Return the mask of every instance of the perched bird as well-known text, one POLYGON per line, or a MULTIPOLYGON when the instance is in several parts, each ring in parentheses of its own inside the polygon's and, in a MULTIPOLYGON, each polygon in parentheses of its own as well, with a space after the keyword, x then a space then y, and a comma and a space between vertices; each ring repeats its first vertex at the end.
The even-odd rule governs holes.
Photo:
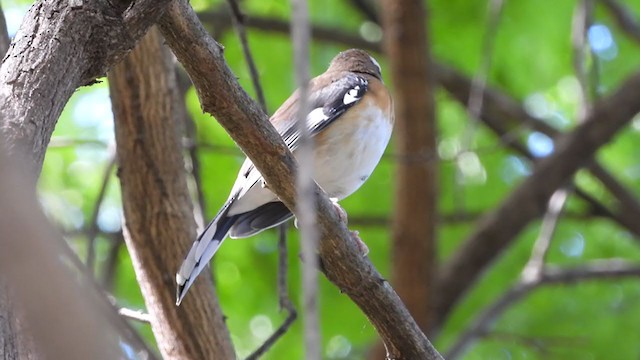
MULTIPOLYGON (((313 139, 314 167, 314 180, 336 202, 355 192, 368 178, 380 160, 391 136, 394 119, 392 99, 382 81, 380 67, 377 61, 366 52, 358 49, 352 49, 340 53, 332 60, 326 72, 310 80, 309 95, 310 111, 306 118, 309 134, 313 139)), ((192 246, 176 276, 178 306, 198 275, 206 266, 226 237, 237 238, 247 237, 285 222, 293 216, 289 209, 265 186, 261 174, 247 158, 239 171, 238 176, 227 201, 192 246)), ((299 94, 296 90, 269 119, 295 156, 299 143, 299 132, 296 124, 299 94)))

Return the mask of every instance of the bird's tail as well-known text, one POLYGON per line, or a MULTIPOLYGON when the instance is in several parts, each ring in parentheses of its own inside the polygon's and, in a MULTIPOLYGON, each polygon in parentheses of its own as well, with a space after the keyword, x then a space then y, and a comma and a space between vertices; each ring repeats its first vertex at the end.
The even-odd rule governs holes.
POLYGON ((177 296, 176 305, 180 305, 190 287, 201 272, 208 264, 210 260, 219 248, 231 228, 237 219, 237 215, 227 216, 228 210, 234 199, 230 199, 205 229, 193 244, 185 259, 179 269, 176 275, 177 291, 177 296))

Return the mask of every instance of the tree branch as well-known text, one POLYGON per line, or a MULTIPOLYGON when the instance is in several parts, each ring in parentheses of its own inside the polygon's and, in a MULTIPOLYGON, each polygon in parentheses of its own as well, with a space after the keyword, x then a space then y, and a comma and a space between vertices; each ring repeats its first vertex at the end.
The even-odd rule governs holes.
MULTIPOLYGON (((296 210, 295 187, 296 166, 294 158, 257 104, 253 102, 240 86, 224 61, 220 45, 210 38, 190 6, 184 1, 174 1, 159 23, 166 40, 189 74, 198 92, 203 109, 214 116, 249 157, 264 177, 272 190, 276 193, 289 209, 296 210)), ((368 317, 378 331, 389 350, 390 356, 400 359, 426 359, 439 358, 439 355, 421 331, 393 290, 368 260, 358 255, 357 246, 327 196, 316 185, 314 192, 318 207, 318 227, 321 238, 319 252, 326 271, 326 276, 358 305, 368 317)))
POLYGON ((124 56, 160 15, 170 0, 155 0, 136 1, 132 7, 125 10, 109 1, 87 0, 77 7, 70 6, 66 0, 37 1, 27 14, 11 48, 0 69, 0 132, 5 135, 6 141, 3 147, 11 152, 19 152, 33 155, 30 159, 34 173, 39 174, 47 145, 56 122, 65 104, 78 87, 94 82, 96 77, 103 76, 109 66, 124 56))
MULTIPOLYGON (((394 104, 396 120, 394 127, 395 147, 397 162, 395 192, 395 208, 393 216, 392 261, 392 284, 422 329, 428 332, 432 321, 434 272, 436 268, 437 174, 438 161, 431 161, 432 156, 437 153, 435 107, 433 95, 434 89, 434 77, 430 49, 430 40, 427 31, 427 7, 422 0, 387 0, 381 2, 385 49, 390 65, 390 72, 394 89, 394 104), (416 161, 408 161, 404 159, 421 159, 416 161)), ((383 354, 374 354, 374 358, 382 358, 383 354)))
POLYGON ((175 107, 176 85, 174 63, 157 30, 153 29, 141 41, 136 49, 110 72, 108 78, 114 111, 118 161, 126 225, 125 238, 151 320, 151 326, 163 358, 196 359, 233 359, 235 355, 214 291, 210 273, 194 287, 195 293, 179 308, 175 306, 173 275, 178 268, 181 257, 176 256, 196 238, 192 209, 187 187, 180 141, 181 124, 175 107))
POLYGON ((545 203, 553 192, 568 181, 576 170, 588 163, 597 149, 608 141, 640 111, 640 105, 631 94, 640 91, 640 75, 636 74, 630 78, 612 95, 595 105, 592 114, 572 132, 559 139, 554 153, 540 162, 533 173, 511 193, 501 206, 481 219, 476 229, 460 247, 458 251, 443 269, 439 281, 441 293, 438 304, 439 314, 446 314, 469 287, 477 279, 488 264, 512 241, 529 222, 543 213, 545 203))

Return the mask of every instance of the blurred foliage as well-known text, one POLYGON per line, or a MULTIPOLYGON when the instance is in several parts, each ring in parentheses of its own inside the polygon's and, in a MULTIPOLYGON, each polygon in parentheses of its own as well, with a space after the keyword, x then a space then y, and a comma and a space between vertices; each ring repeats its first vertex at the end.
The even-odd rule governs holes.
MULTIPOLYGON (((594 282, 538 289, 504 314, 497 323, 495 335, 481 340, 469 352, 466 359, 631 359, 640 357, 640 282, 627 280, 594 282)), ((519 0, 506 2, 499 22, 487 83, 521 100, 533 114, 564 130, 576 126, 577 84, 572 65, 571 20, 577 1, 519 0)), ((87 241, 80 231, 88 227, 107 165, 114 152, 113 126, 107 86, 105 82, 78 90, 61 117, 46 158, 40 182, 41 201, 48 214, 57 221, 82 259, 86 256, 87 241)), ((471 144, 464 144, 464 133, 470 122, 465 108, 440 91, 437 95, 440 167, 440 213, 485 213, 494 207, 532 170, 527 161, 501 146, 495 134, 479 125, 471 144), (475 150, 463 163, 455 155, 464 147, 475 150)), ((285 314, 279 312, 276 289, 277 235, 273 230, 243 241, 228 241, 213 261, 218 293, 238 353, 242 358, 252 351, 282 322, 285 314)), ((488 1, 437 0, 429 1, 432 48, 434 58, 473 77, 483 60, 482 45, 486 30, 488 1)), ((562 219, 549 254, 549 262, 558 265, 578 264, 588 259, 613 258, 640 259, 640 248, 633 237, 610 221, 599 219, 562 219)), ((529 226, 461 302, 435 341, 439 349, 445 351, 474 317, 517 279, 539 230, 539 222, 529 226)), ((353 303, 326 280, 321 279, 321 309, 324 356, 329 359, 362 359, 376 338, 375 330, 353 303)), ((291 42, 285 35, 249 30, 249 41, 263 84, 270 112, 274 111, 294 89, 291 42)), ((640 68, 640 46, 622 33, 606 10, 597 5, 594 21, 610 31, 611 42, 603 55, 590 59, 599 72, 598 94, 607 95, 628 76, 640 68)), ((393 147, 361 191, 342 202, 351 218, 393 215, 393 147)), ((218 151, 205 147, 199 151, 207 213, 209 219, 227 196, 242 160, 239 151, 218 151)), ((640 118, 597 154, 602 163, 637 195, 639 191, 640 118)), ((380 31, 345 0, 311 0, 312 22, 374 37, 380 31)), ((117 179, 113 173, 98 216, 97 267, 100 275, 114 240, 110 234, 120 230, 122 212, 117 179)), ((122 247, 118 254, 113 293, 123 307, 145 308, 126 249, 122 247)), ((191 89, 187 95, 187 105, 197 124, 199 143, 234 149, 234 144, 215 120, 201 112, 196 95, 191 89)), ((390 232, 384 225, 358 228, 371 249, 370 258, 384 275, 389 271, 390 232)), ((243 86, 253 95, 250 77, 236 36, 231 29, 218 39, 225 47, 225 57, 243 86)), ((470 223, 441 223, 438 240, 440 258, 445 261, 474 226, 470 223)), ((300 319, 264 359, 303 359, 300 319)), ((287 20, 290 10, 287 1, 244 0, 242 6, 246 13, 287 20)), ((298 308, 300 299, 299 248, 295 229, 289 231, 290 293, 298 308)), ((315 41, 312 45, 312 73, 322 73, 331 58, 346 47, 315 41)), ((576 181, 602 202, 611 203, 610 194, 588 174, 579 173, 576 181)), ((522 137, 534 153, 544 155, 553 150, 553 144, 543 137, 523 131, 522 137)), ((28 1, 2 1, 13 33, 28 1)), ((197 11, 224 9, 226 1, 192 0, 197 11)), ((568 209, 579 211, 585 207, 581 200, 572 197, 568 209)), ((640 13, 640 1, 626 1, 637 17, 640 13)), ((138 325, 150 342, 154 341, 147 326, 138 325)), ((386 63, 384 57, 377 55, 384 70, 386 63)))

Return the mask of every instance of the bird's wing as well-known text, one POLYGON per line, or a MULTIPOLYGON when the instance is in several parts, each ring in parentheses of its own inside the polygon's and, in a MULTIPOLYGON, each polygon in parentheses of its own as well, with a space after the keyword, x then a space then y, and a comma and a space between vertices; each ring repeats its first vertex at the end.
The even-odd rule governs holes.
MULTIPOLYGON (((359 102, 368 90, 368 82, 366 78, 353 73, 346 73, 328 84, 318 84, 318 86, 311 86, 309 102, 311 110, 307 116, 307 126, 311 137, 316 135, 335 121, 350 108, 359 102)), ((293 151, 299 146, 300 132, 296 123, 297 117, 299 93, 297 92, 292 95, 293 103, 281 112, 280 110, 273 115, 272 122, 289 148, 293 151)))
MULTIPOLYGON (((309 134, 312 138, 335 121, 350 108, 357 104, 368 90, 368 81, 365 77, 352 73, 341 73, 337 79, 332 79, 329 84, 320 83, 317 78, 311 82, 309 103, 311 109, 306 120, 309 134)), ((299 102, 299 92, 295 91, 291 96, 274 114, 271 118, 272 123, 292 152, 299 146, 300 133, 297 123, 297 114, 299 102)), ((262 177, 249 159, 246 159, 239 173, 238 179, 231 194, 238 194, 238 199, 258 182, 262 177)))
MULTIPOLYGON (((192 246, 176 276, 177 287, 177 304, 180 303, 197 276, 205 267, 219 248, 229 231, 233 237, 242 237, 251 235, 284 222, 293 215, 281 202, 271 200, 272 193, 252 191, 251 196, 244 196, 260 182, 265 180, 248 158, 242 166, 227 202, 192 246), (251 209, 247 211, 237 211, 239 207, 251 209), (264 193, 268 195, 265 202, 264 193)), ((368 90, 368 82, 366 78, 353 73, 340 73, 333 79, 326 77, 318 77, 311 82, 309 103, 312 109, 306 119, 310 136, 313 137, 335 121, 350 108, 359 102, 368 90)), ((270 120, 292 152, 299 146, 300 134, 296 121, 300 94, 296 91, 276 112, 270 120)))

